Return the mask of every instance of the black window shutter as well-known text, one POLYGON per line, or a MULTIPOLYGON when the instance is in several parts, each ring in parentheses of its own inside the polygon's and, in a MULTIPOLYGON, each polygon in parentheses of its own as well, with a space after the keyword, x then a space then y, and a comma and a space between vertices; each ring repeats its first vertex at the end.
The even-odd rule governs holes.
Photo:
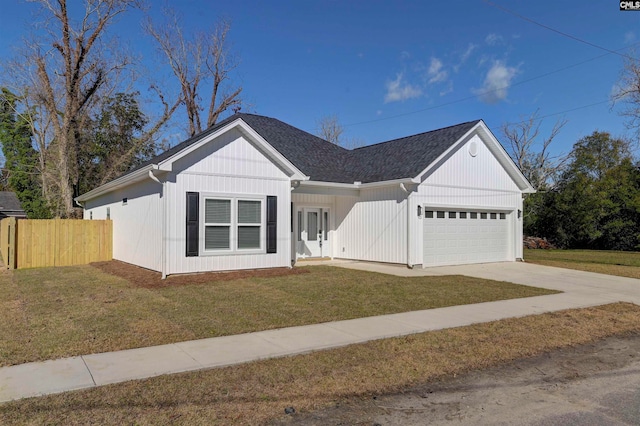
POLYGON ((277 253, 277 196, 267 196, 266 215, 266 253, 277 253))
POLYGON ((186 256, 189 257, 198 256, 199 252, 199 192, 186 192, 186 256))

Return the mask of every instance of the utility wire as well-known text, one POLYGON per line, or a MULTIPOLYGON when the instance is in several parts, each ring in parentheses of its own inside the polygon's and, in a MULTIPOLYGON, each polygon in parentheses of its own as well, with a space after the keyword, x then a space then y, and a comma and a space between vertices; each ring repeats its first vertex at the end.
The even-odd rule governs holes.
MULTIPOLYGON (((531 121, 540 121, 546 118, 561 115, 566 113, 575 111, 587 108, 598 105, 604 104, 609 102, 608 98, 607 100, 600 101, 593 103, 580 106, 565 110, 537 117, 533 120, 528 119, 517 122, 504 123, 507 126, 522 124, 527 123, 531 121)), ((489 128, 493 131, 500 130, 495 128, 489 128)))
MULTIPOLYGON (((384 121, 411 115, 467 101, 473 99, 499 91, 517 86, 539 79, 580 66, 586 63, 591 62, 609 55, 611 53, 606 53, 601 55, 588 59, 554 70, 511 84, 482 92, 473 95, 458 99, 424 108, 403 113, 385 117, 346 124, 342 127, 348 127, 384 121)), ((632 45, 617 50, 620 51, 639 45, 640 45, 640 41, 632 45)))
POLYGON ((556 33, 565 37, 610 53, 615 54, 620 56, 631 60, 635 60, 635 58, 617 51, 613 50, 607 48, 590 42, 580 38, 556 29, 536 21, 504 7, 494 3, 488 0, 484 0, 486 4, 496 8, 512 15, 518 18, 548 30, 556 33))

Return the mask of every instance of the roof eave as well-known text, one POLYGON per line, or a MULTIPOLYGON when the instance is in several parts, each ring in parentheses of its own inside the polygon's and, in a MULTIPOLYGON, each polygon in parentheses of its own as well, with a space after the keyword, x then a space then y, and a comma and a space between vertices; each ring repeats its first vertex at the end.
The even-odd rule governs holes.
POLYGON ((308 177, 274 148, 247 123, 241 118, 237 118, 224 126, 205 136, 200 140, 184 148, 168 158, 163 160, 158 163, 160 170, 172 171, 174 162, 199 148, 203 145, 211 141, 234 128, 238 128, 244 135, 248 136, 260 145, 260 148, 278 165, 289 173, 291 179, 300 180, 306 180, 308 177))
POLYGON ((418 184, 421 182, 413 178, 403 178, 391 180, 375 182, 363 183, 356 181, 352 183, 344 183, 320 181, 315 181, 311 180, 299 183, 303 186, 310 186, 332 188, 355 189, 366 189, 387 186, 394 186, 402 183, 409 184, 418 184))
POLYGON ((396 179, 384 181, 374 182, 359 184, 359 188, 368 189, 389 186, 395 186, 401 184, 419 184, 421 181, 417 178, 399 178, 401 179, 396 179))
POLYGON ((535 189, 521 171, 497 139, 482 120, 480 120, 479 129, 485 136, 491 140, 500 152, 501 156, 497 159, 505 168, 516 184, 522 193, 536 193, 535 189))
POLYGON ((148 165, 111 181, 75 198, 76 203, 83 202, 120 188, 125 187, 132 183, 142 180, 148 177, 151 170, 157 170, 167 172, 172 171, 174 162, 228 131, 237 127, 243 134, 247 135, 255 141, 260 147, 273 161, 287 172, 292 180, 306 181, 310 178, 307 176, 275 149, 263 138, 256 132, 241 118, 237 118, 219 129, 206 135, 200 140, 188 146, 165 159, 153 164, 148 165))
POLYGON ((482 121, 480 119, 475 125, 468 130, 468 131, 452 144, 440 155, 419 173, 415 178, 417 181, 422 182, 424 176, 438 166, 443 159, 447 158, 451 152, 451 151, 455 149, 461 141, 463 141, 472 135, 475 130, 481 125, 482 121))
POLYGON ((79 203, 92 199, 104 194, 127 186, 133 183, 146 179, 149 175, 149 171, 160 169, 157 164, 150 164, 114 180, 100 186, 75 198, 74 200, 79 203))
POLYGON ((536 191, 526 178, 511 159, 505 150, 485 124, 483 120, 480 120, 446 150, 422 171, 415 179, 421 182, 426 174, 432 172, 442 161, 450 155, 451 151, 457 149, 460 144, 465 142, 475 133, 483 135, 490 140, 500 153, 496 157, 506 170, 522 193, 535 193, 536 191))

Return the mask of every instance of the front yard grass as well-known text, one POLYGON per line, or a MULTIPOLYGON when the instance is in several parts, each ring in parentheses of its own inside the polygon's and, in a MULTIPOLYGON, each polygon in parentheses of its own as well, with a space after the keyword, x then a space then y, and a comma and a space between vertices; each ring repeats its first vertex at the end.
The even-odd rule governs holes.
POLYGON ((301 413, 376 395, 399 392, 412 386, 475 369, 490 367, 519 358, 539 355, 559 348, 592 342, 605 337, 640 332, 640 307, 632 304, 619 303, 610 305, 517 318, 372 342, 298 356, 268 360, 224 368, 152 378, 86 390, 12 402, 0 405, 0 424, 148 424, 159 425, 182 424, 262 424, 281 420, 288 424, 284 408, 292 406, 301 413))
POLYGON ((143 288, 87 265, 71 267, 29 269, 0 274, 0 366, 93 353, 111 351, 292 326, 473 303, 549 294, 553 291, 513 284, 460 276, 408 278, 323 266, 308 267, 308 273, 275 277, 248 277, 236 280, 154 288, 143 288))
POLYGON ((618 276, 633 278, 640 278, 640 252, 607 251, 603 250, 565 250, 555 249, 551 250, 535 249, 524 249, 524 258, 527 262, 550 266, 580 270, 618 276))

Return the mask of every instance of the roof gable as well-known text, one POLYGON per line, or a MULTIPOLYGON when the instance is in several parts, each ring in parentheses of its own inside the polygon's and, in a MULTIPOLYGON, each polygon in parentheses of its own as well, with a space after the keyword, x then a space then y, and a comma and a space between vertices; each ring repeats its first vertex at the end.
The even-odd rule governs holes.
POLYGON ((237 126, 256 141, 258 146, 275 161, 291 170, 291 175, 294 179, 344 184, 351 184, 355 182, 370 183, 419 178, 429 170, 439 166, 449 152, 474 130, 492 146, 492 152, 522 190, 531 193, 533 189, 483 122, 477 120, 359 148, 348 150, 274 118, 244 113, 236 113, 201 133, 190 138, 137 167, 119 178, 79 197, 80 202, 115 187, 118 181, 127 182, 127 177, 138 172, 142 178, 148 169, 171 170, 171 163, 187 153, 191 152, 229 129, 237 126))

